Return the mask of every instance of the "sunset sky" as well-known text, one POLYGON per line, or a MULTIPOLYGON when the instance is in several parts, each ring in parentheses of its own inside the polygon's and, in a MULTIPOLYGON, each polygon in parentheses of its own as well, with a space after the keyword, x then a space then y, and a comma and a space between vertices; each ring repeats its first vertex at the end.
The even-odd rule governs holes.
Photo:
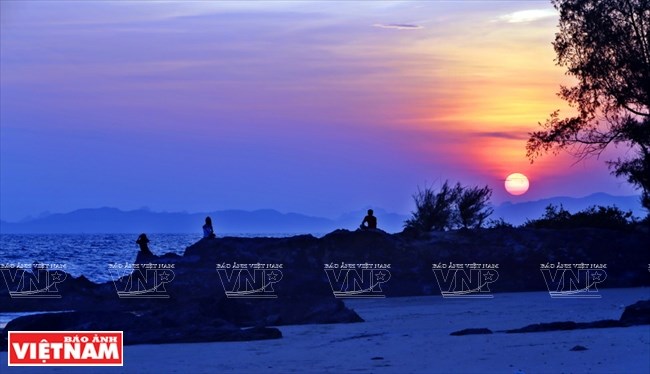
POLYGON ((584 196, 598 191, 627 196, 637 192, 623 180, 611 176, 603 162, 618 151, 577 164, 569 155, 547 156, 531 165, 524 155, 527 135, 555 109, 568 109, 554 93, 572 80, 553 62, 557 14, 548 1, 363 1, 206 2, 10 1, 0 1, 0 219, 15 221, 28 215, 104 206, 133 209, 145 206, 157 211, 200 211, 267 208, 330 217, 371 206, 405 214, 413 208, 411 194, 426 183, 436 186, 446 179, 472 185, 490 185, 494 190, 493 202, 534 200, 554 196, 584 196), (511 172, 522 172, 530 178, 530 190, 522 196, 508 196, 502 185, 511 172))

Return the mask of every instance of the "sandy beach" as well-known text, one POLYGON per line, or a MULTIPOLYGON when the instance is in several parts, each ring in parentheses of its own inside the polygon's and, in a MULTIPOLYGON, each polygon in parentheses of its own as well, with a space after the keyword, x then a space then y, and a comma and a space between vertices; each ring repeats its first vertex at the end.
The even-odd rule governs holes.
POLYGON ((352 324, 281 326, 284 338, 277 340, 224 343, 141 345, 125 347, 124 367, 53 367, 47 368, 25 367, 7 367, 7 352, 1 352, 2 371, 13 373, 49 372, 72 373, 279 373, 295 372, 416 373, 650 373, 650 326, 518 334, 497 333, 492 335, 449 336, 451 332, 467 328, 485 327, 494 331, 521 327, 538 322, 568 321, 585 322, 603 319, 618 319, 625 306, 650 296, 649 288, 603 289, 601 299, 551 299, 547 293, 540 292, 495 294, 493 299, 444 299, 440 297, 409 297, 347 301, 367 322, 352 324), (570 351, 576 345, 587 347, 585 351, 570 351))

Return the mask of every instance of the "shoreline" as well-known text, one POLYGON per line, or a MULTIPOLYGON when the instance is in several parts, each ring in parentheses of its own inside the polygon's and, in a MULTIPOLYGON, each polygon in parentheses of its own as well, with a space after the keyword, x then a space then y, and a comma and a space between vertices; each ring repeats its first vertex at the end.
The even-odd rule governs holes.
MULTIPOLYGON (((491 335, 449 336, 451 332, 467 328, 489 328, 494 331, 520 327, 534 323, 572 320, 578 322, 619 318, 625 306, 650 297, 650 287, 601 289, 602 299, 551 299, 547 292, 497 293, 493 299, 472 300, 466 299, 449 300, 438 296, 400 297, 346 301, 346 305, 357 311, 367 322, 350 324, 280 326, 283 339, 262 341, 144 345, 125 346, 125 367, 95 367, 92 372, 106 373, 125 372, 197 372, 291 372, 464 373, 484 372, 517 373, 585 372, 602 373, 613 372, 648 373, 647 362, 638 358, 650 356, 650 326, 513 334, 497 333, 491 335), (576 345, 586 346, 587 351, 575 352, 569 350, 576 345)), ((54 367, 48 368, 26 367, 6 367, 6 351, 0 354, 4 372, 18 373, 33 372, 87 372, 87 368, 54 367)))

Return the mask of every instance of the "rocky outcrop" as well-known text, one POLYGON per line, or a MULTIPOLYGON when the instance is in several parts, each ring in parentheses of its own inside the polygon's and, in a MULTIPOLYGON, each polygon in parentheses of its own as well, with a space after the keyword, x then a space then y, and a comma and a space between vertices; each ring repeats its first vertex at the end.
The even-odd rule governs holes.
MULTIPOLYGON (((650 233, 642 231, 621 231, 596 229, 551 230, 545 229, 504 229, 464 230, 432 233, 426 238, 413 239, 401 234, 390 235, 379 230, 357 231, 337 230, 321 238, 306 235, 283 238, 247 238, 227 237, 201 240, 187 248, 183 256, 172 254, 161 256, 138 256, 136 263, 174 264, 174 280, 165 286, 172 300, 193 300, 209 298, 211 304, 223 298, 225 291, 216 269, 217 264, 249 263, 282 264, 283 279, 274 286, 279 297, 297 302, 308 297, 332 298, 332 289, 324 269, 324 264, 359 263, 389 264, 390 280, 381 286, 385 296, 440 295, 440 289, 432 269, 432 264, 463 263, 498 264, 498 280, 490 285, 491 292, 534 291, 548 291, 540 270, 540 264, 570 263, 606 264, 606 280, 597 288, 650 286, 650 276, 647 270, 650 254, 644 247, 650 240, 650 233)), ((161 300, 119 299, 115 282, 95 284, 82 277, 76 278, 68 275, 64 282, 57 284, 62 299, 10 299, 7 287, 0 287, 0 312, 39 310, 59 310, 132 309, 165 303, 161 300)))
POLYGON ((644 300, 636 302, 636 303, 626 307, 620 319, 621 322, 631 325, 650 324, 650 300, 644 300))
MULTIPOLYGON (((440 295, 441 290, 432 269, 432 264, 462 263, 498 264, 498 281, 490 285, 491 292, 548 290, 539 269, 541 264, 558 262, 569 263, 607 264, 607 280, 598 287, 629 287, 650 285, 650 277, 647 272, 650 255, 644 245, 650 241, 650 233, 642 231, 620 231, 596 229, 555 230, 506 229, 466 230, 433 233, 425 238, 413 238, 401 234, 391 235, 379 230, 355 231, 337 230, 321 238, 305 235, 283 238, 205 238, 187 248, 183 255, 146 256, 139 254, 136 262, 141 270, 124 272, 112 282, 96 284, 83 277, 74 278, 67 273, 54 289, 62 298, 11 298, 10 287, 0 287, 0 312, 42 311, 109 312, 116 316, 134 312, 139 314, 160 313, 166 321, 183 320, 188 310, 197 310, 192 318, 199 322, 222 321, 236 327, 315 323, 359 322, 361 318, 334 296, 334 292, 355 291, 358 283, 363 283, 387 296, 440 295), (141 283, 147 284, 155 282, 154 297, 139 297, 128 292, 141 283), (359 265, 357 282, 346 282, 345 274, 340 271, 343 265, 359 265), (243 291, 258 292, 257 298, 246 298, 243 291), (378 270, 382 272, 365 274, 362 269, 378 270), (331 266, 332 272, 326 272, 326 266, 331 266)), ((15 270, 10 274, 15 281, 28 273, 22 270, 15 270)), ((628 319, 644 318, 632 311, 628 319)))
POLYGON ((561 322, 541 323, 528 325, 524 327, 515 329, 505 330, 506 333, 524 333, 539 332, 556 331, 577 330, 597 328, 624 327, 628 326, 628 325, 618 320, 598 320, 600 321, 588 322, 577 322, 569 321, 561 322))
POLYGON ((540 332, 552 331, 571 330, 601 328, 624 327, 650 324, 650 300, 643 300, 631 305, 626 306, 619 320, 601 320, 590 322, 572 322, 574 321, 560 322, 542 323, 529 325, 522 328, 507 330, 503 332, 510 333, 517 333, 540 332))
POLYGON ((473 335, 494 334, 492 333, 494 332, 489 329, 485 328, 469 328, 450 333, 451 336, 456 336, 473 335))
MULTIPOLYGON (((246 329, 242 329, 229 322, 216 317, 216 314, 206 316, 187 308, 183 314, 175 310, 163 309, 135 312, 108 312, 104 311, 48 313, 24 316, 11 321, 6 327, 6 331, 37 331, 41 330, 78 331, 124 331, 124 345, 195 342, 259 340, 281 338, 282 334, 277 328, 257 327, 246 329)), ((6 351, 6 341, 3 341, 4 347, 0 347, 6 351)))
MULTIPOLYGON (((590 322, 580 322, 568 321, 532 324, 521 328, 497 331, 500 333, 531 333, 555 331, 561 331, 578 330, 600 328, 606 328, 625 327, 650 324, 650 300, 642 300, 626 307, 619 320, 601 320, 590 322)), ((453 336, 458 336, 480 334, 490 334, 493 332, 486 328, 469 328, 449 333, 453 336)))

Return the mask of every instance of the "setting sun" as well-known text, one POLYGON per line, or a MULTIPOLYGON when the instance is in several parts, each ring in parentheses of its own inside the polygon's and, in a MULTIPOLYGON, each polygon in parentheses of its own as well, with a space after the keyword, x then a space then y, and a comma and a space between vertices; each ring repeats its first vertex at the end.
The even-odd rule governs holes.
POLYGON ((529 182, 528 178, 524 175, 520 173, 512 173, 506 178, 505 183, 505 188, 509 194, 517 196, 522 195, 528 191, 529 187, 529 182))

